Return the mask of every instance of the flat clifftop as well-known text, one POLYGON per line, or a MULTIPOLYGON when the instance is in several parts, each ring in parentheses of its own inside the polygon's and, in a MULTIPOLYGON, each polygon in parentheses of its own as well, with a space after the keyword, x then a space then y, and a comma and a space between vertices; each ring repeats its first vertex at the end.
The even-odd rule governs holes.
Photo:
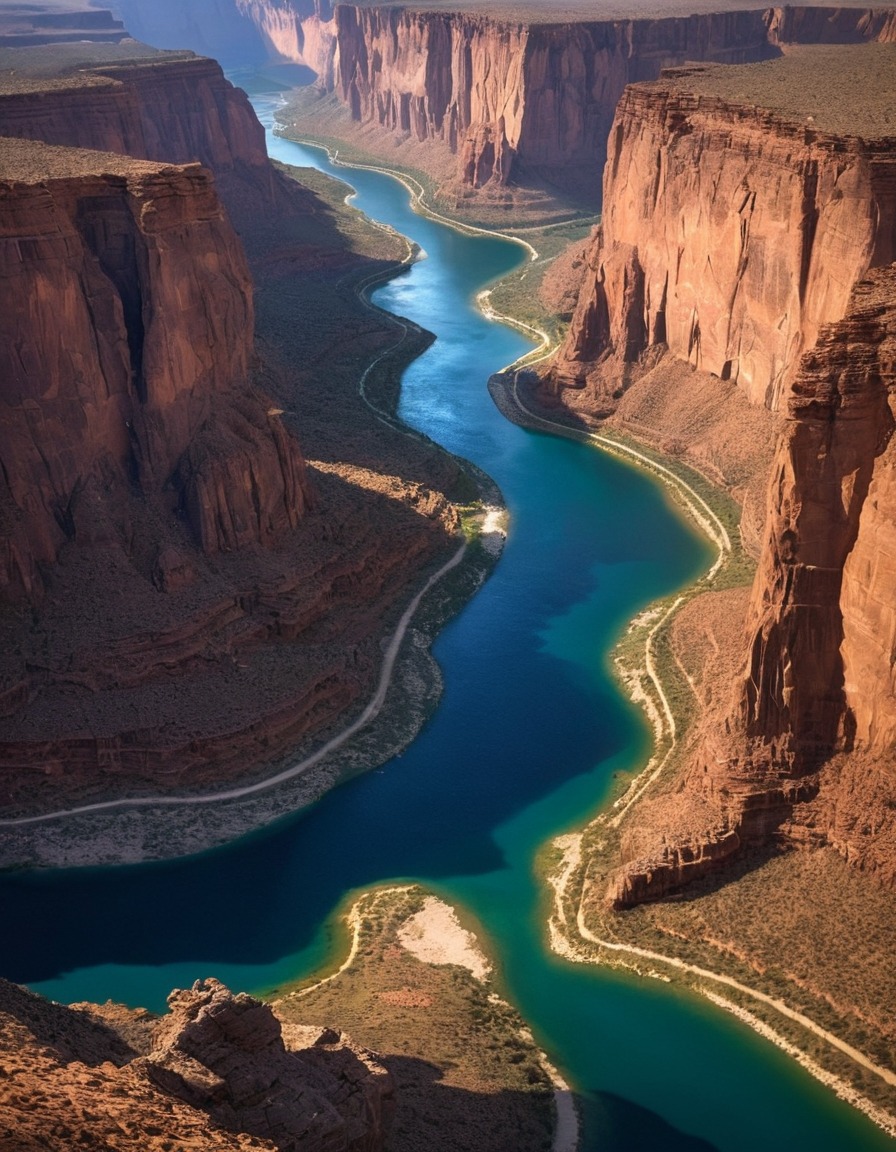
POLYGON ((868 44, 860 45, 792 45, 782 57, 756 63, 741 65, 697 65, 666 71, 653 87, 701 97, 715 98, 732 107, 751 106, 826 134, 871 140, 896 136, 896 44, 868 44))
POLYGON ((60 145, 49 145, 39 141, 18 138, 0 137, 0 187, 7 183, 36 184, 54 180, 68 180, 91 176, 111 175, 124 177, 149 176, 168 171, 173 167, 169 163, 138 160, 117 153, 71 148, 60 145))
POLYGON ((114 83, 114 79, 97 70, 109 67, 150 66, 198 59, 194 53, 187 51, 165 51, 128 39, 118 43, 72 43, 46 44, 24 47, 7 47, 0 45, 0 95, 37 92, 42 90, 91 86, 106 86, 114 83))
MULTIPOLYGON (((606 21, 625 21, 749 11, 766 11, 767 6, 727 0, 634 0, 630 3, 601 2, 591 3, 566 0, 520 0, 516 3, 495 0, 428 0, 424 3, 401 3, 383 4, 373 0, 358 0, 352 6, 360 8, 400 8, 420 13, 435 12, 453 12, 485 15, 497 21, 526 24, 595 23, 606 21)), ((837 4, 837 8, 867 9, 867 5, 859 0, 846 0, 837 4)))

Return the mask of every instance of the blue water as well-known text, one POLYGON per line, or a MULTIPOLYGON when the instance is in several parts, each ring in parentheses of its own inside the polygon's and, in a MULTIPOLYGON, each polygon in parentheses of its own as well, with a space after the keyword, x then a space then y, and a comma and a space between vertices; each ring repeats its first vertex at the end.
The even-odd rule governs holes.
MULTIPOLYGON (((237 988, 261 989, 320 967, 343 945, 333 915, 353 891, 391 879, 416 879, 460 905, 480 924, 507 991, 583 1101, 587 1149, 621 1150, 834 1152, 845 1149, 894 1149, 894 1144, 753 1033, 697 998, 656 983, 560 961, 545 948, 545 896, 532 874, 535 854, 553 835, 580 824, 607 794, 614 774, 637 768, 650 747, 641 717, 620 696, 608 677, 606 648, 628 619, 650 600, 684 583, 708 564, 708 551, 651 480, 592 449, 518 429, 502 419, 486 393, 485 378, 529 347, 518 334, 482 319, 470 302, 476 290, 526 257, 519 247, 501 240, 466 237, 413 214, 402 186, 375 173, 351 172, 359 206, 417 241, 428 255, 409 274, 377 291, 377 303, 416 320, 439 338, 404 377, 400 412, 407 421, 490 472, 504 491, 512 517, 505 555, 488 584, 438 638, 434 652, 446 676, 443 700, 433 719, 403 756, 336 789, 311 809, 218 851, 163 864, 0 876, 5 938, 0 947, 0 972, 63 1001, 113 998, 161 1009, 169 988, 212 974, 237 988)), ((271 152, 282 160, 329 169, 321 153, 272 138, 271 152)))

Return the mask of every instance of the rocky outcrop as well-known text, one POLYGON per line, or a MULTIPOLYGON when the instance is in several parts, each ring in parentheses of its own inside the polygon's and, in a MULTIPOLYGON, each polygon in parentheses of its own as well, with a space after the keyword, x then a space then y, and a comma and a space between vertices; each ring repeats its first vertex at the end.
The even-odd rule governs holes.
POLYGON ((0 982, 0 1055, 4 1071, 0 1093, 0 1146, 24 1150, 51 1147, 58 1152, 90 1147, 160 1152, 175 1145, 189 1152, 260 1149, 283 1152, 380 1152, 393 1108, 392 1079, 376 1056, 330 1030, 281 1024, 269 1006, 244 994, 235 995, 217 981, 208 979, 169 997, 170 1013, 160 1018, 110 1005, 58 1006, 4 981, 0 982))
POLYGON ((3 143, 5 172, 0 201, 1 272, 10 304, 0 319, 1 443, 8 522, 2 588, 30 598, 39 593, 36 566, 55 561, 65 542, 126 538, 129 529, 117 516, 123 492, 135 484, 147 500, 181 501, 199 544, 208 553, 253 542, 269 544, 278 532, 295 525, 306 507, 304 466, 296 444, 260 395, 247 391, 253 340, 251 284, 242 249, 222 210, 208 173, 202 167, 143 164, 104 154, 71 151, 9 139, 3 143))
POLYGON ((896 141, 891 131, 896 53, 888 44, 830 50, 818 47, 749 68, 678 70, 655 83, 629 88, 620 105, 605 176, 606 211, 565 351, 549 379, 561 404, 572 384, 573 406, 593 417, 611 411, 635 378, 642 392, 658 352, 713 373, 753 403, 785 416, 769 480, 764 536, 746 624, 743 667, 730 673, 731 698, 705 707, 680 789, 642 803, 621 834, 621 864, 606 893, 617 908, 660 896, 716 868, 747 844, 831 844, 884 879, 896 876, 896 843, 890 811, 896 786, 891 770, 896 700, 892 663, 889 477, 896 361, 896 141), (868 102, 860 82, 871 77, 877 96, 868 102), (827 97, 831 83, 840 95, 834 107, 827 97), (857 764, 869 766, 864 786, 857 764))
POLYGON ((235 996, 215 979, 196 983, 191 990, 173 992, 169 999, 170 1014, 161 1020, 144 1067, 151 1081, 164 1091, 207 1113, 214 1124, 234 1132, 247 1132, 270 1140, 282 1151, 315 1147, 371 1152, 382 1147, 392 1108, 392 1079, 371 1053, 353 1048, 333 1030, 291 1028, 290 1037, 300 1048, 294 1052, 285 1045, 280 1022, 269 1006, 243 993, 235 996))
MULTIPOLYGON (((896 258, 896 168, 893 139, 859 115, 852 130, 825 130, 825 117, 810 95, 800 107, 777 109, 750 102, 778 79, 800 71, 801 55, 753 69, 681 70, 653 84, 627 88, 616 115, 604 179, 604 217, 589 257, 589 271, 569 333, 545 387, 563 401, 566 388, 584 390, 569 402, 597 416, 608 412, 652 349, 667 348, 673 356, 738 385, 752 402, 776 410, 786 404, 803 353, 814 345, 822 326, 843 316, 852 287, 871 268, 896 258), (738 89, 741 76, 750 79, 747 99, 734 102, 718 92, 738 89)), ((891 49, 838 51, 838 59, 882 60, 892 73, 891 49)))
POLYGON ((218 62, 184 53, 168 53, 127 42, 120 45, 57 45, 52 52, 52 76, 47 76, 47 56, 39 49, 17 49, 4 61, 11 71, 0 74, 0 135, 88 149, 114 152, 141 159, 180 164, 198 162, 214 171, 219 191, 232 217, 240 222, 247 213, 290 211, 295 197, 284 178, 272 168, 267 156, 263 131, 244 92, 228 83, 218 62))
POLYGON ((893 434, 896 418, 896 267, 890 264, 856 286, 843 320, 824 327, 814 348, 802 358, 770 481, 766 540, 755 580, 747 622, 748 664, 727 717, 707 727, 685 785, 702 811, 713 813, 714 824, 628 860, 611 882, 608 897, 619 907, 655 898, 706 872, 746 843, 763 843, 776 836, 790 843, 831 844, 853 862, 891 882, 896 876, 895 779, 892 763, 896 701, 892 656, 896 643, 896 620, 892 611, 893 434))

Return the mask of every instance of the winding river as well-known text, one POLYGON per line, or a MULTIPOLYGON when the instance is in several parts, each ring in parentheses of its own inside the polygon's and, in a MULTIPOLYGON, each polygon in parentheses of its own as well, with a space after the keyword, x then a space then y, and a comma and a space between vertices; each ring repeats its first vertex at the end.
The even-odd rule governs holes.
MULTIPOLYGON (((507 498, 512 526, 503 559, 486 586, 440 636, 434 649, 446 681, 438 713, 403 756, 338 788, 311 809, 213 853, 161 864, 0 876, 4 929, 0 972, 62 1001, 115 998, 160 1009, 170 988, 213 974, 238 989, 260 989, 319 967, 331 953, 334 914, 353 891, 391 879, 417 879, 478 920, 506 990, 583 1101, 585 1147, 606 1152, 699 1152, 891 1150, 895 1144, 750 1030, 696 997, 652 981, 568 963, 550 954, 545 940, 545 895, 534 874, 535 855, 551 837, 581 823, 606 796, 614 774, 642 763, 650 743, 641 715, 622 698, 608 675, 606 650, 629 619, 652 599, 690 580, 709 563, 709 551, 650 478, 591 448, 519 429, 501 418, 485 390, 486 377, 530 347, 518 333, 483 319, 472 302, 476 291, 526 258, 520 246, 496 238, 467 236, 411 213, 403 186, 374 172, 351 172, 359 207, 419 242, 428 257, 374 295, 378 305, 413 318, 439 339, 405 374, 401 403, 403 419, 493 475, 507 498)), ((271 151, 284 161, 330 169, 323 154, 271 138, 271 151)), ((259 113, 270 121, 272 101, 256 96, 259 113)))

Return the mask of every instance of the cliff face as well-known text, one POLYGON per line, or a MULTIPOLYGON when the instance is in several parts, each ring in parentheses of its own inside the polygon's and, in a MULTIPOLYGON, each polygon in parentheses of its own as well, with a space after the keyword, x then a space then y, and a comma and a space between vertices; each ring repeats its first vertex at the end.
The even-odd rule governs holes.
POLYGON ((831 844, 851 861, 891 884, 896 878, 896 824, 892 812, 896 789, 892 758, 896 696, 892 661, 896 632, 892 608, 894 489, 892 437, 896 421, 896 264, 876 271, 854 289, 844 319, 824 327, 814 348, 802 358, 770 479, 766 539, 747 612, 747 664, 728 712, 707 722, 683 791, 672 800, 657 800, 651 822, 668 828, 663 840, 645 853, 636 832, 625 839, 627 861, 611 881, 608 896, 618 907, 656 898, 709 871, 747 843, 761 843, 775 837, 792 844, 831 844))
POLYGON ((752 402, 777 410, 786 400, 803 352, 814 345, 822 325, 843 316, 851 288, 869 268, 896 258, 896 171, 891 140, 872 141, 815 130, 812 116, 801 125, 770 112, 690 91, 687 69, 676 77, 626 90, 612 128, 604 184, 604 218, 589 258, 589 271, 566 342, 556 362, 549 385, 556 393, 567 387, 585 388, 594 413, 607 411, 625 374, 653 346, 666 346, 674 356, 739 385, 752 402))
POLYGON ((135 483, 147 498, 178 491, 198 540, 207 552, 269 538, 295 523, 304 510, 303 464, 296 446, 252 393, 233 405, 233 393, 247 385, 253 337, 251 285, 242 250, 222 210, 208 173, 199 167, 134 164, 103 154, 75 154, 31 143, 4 141, 7 159, 22 157, 18 172, 0 184, 0 268, 10 305, 0 318, 1 454, 12 523, 1 582, 9 590, 35 594, 35 564, 55 560, 63 543, 102 532, 94 521, 98 501, 115 520, 116 493, 135 483), (204 444, 217 446, 213 465, 202 462, 204 444), (68 168, 69 177, 46 178, 53 169, 68 168))
POLYGON ((896 378, 896 142, 889 133, 896 54, 886 45, 831 51, 818 47, 750 68, 679 70, 652 84, 627 89, 614 127, 605 178, 606 211, 567 344, 549 382, 562 403, 564 385, 578 385, 577 405, 592 415, 611 409, 624 389, 655 362, 654 348, 735 384, 754 405, 780 411, 784 421, 769 479, 765 533, 747 615, 741 671, 729 671, 730 692, 710 691, 681 788, 643 803, 621 837, 622 866, 609 883, 608 897, 617 907, 655 898, 712 869, 748 843, 829 844, 888 881, 896 879, 896 832, 890 811, 896 787, 892 771, 896 685, 893 674, 892 448, 896 378), (823 103, 830 83, 841 95, 837 109, 823 103), (878 95, 865 101, 863 78, 878 95))
POLYGON ((302 1148, 308 1152, 380 1152, 393 1108, 393 1081, 376 1056, 329 1029, 282 1025, 269 1006, 244 994, 235 995, 214 979, 171 994, 169 1014, 160 1018, 112 1005, 63 1007, 5 982, 0 982, 0 1043, 5 1073, 0 1093, 0 1144, 23 1149, 51 1146, 59 1152, 86 1147, 111 1147, 156 1152, 176 1146, 195 1152, 230 1150, 302 1148))
POLYGON ((671 19, 551 25, 506 23, 466 13, 417 12, 392 8, 358 8, 346 5, 336 10, 337 90, 356 120, 443 144, 459 156, 460 181, 477 189, 491 181, 502 185, 521 175, 542 177, 561 188, 594 186, 615 104, 627 82, 657 75, 662 66, 690 59, 758 60, 770 52, 763 13, 753 12, 671 19))
POLYGON ((332 76, 333 44, 332 7, 328 0, 293 0, 287 3, 276 0, 193 0, 186 6, 179 0, 157 0, 151 6, 136 0, 119 0, 114 6, 133 35, 144 42, 168 49, 188 48, 229 65, 242 67, 269 60, 293 62, 310 68, 321 76, 332 76))
POLYGON ((896 25, 892 11, 808 8, 795 12, 784 8, 671 17, 550 24, 526 19, 525 11, 517 23, 466 13, 339 5, 335 15, 336 61, 334 86, 356 122, 382 127, 387 133, 430 143, 457 155, 457 182, 467 188, 535 182, 596 200, 599 189, 594 177, 602 167, 616 104, 628 83, 655 79, 663 68, 693 61, 744 63, 779 55, 782 45, 820 42, 843 43, 892 39, 896 25))
POLYGON ((333 7, 328 0, 294 0, 289 6, 282 6, 270 0, 236 0, 236 7, 258 31, 267 53, 271 58, 289 61, 306 66, 316 73, 320 82, 328 87, 332 86, 335 49, 335 26, 333 20, 333 7))
MULTIPOLYGON (((0 88, 0 135, 34 139, 53 144, 120 153, 134 158, 183 164, 197 161, 215 171, 220 192, 233 216, 240 218, 251 202, 252 210, 287 211, 291 202, 282 177, 273 170, 267 157, 263 131, 244 92, 227 82, 218 62, 186 54, 142 53, 123 47, 90 49, 85 62, 81 45, 62 45, 54 49, 66 74, 54 82, 19 82, 12 75, 0 88), (41 88, 40 98, 35 97, 35 87, 41 88)), ((12 62, 20 75, 41 58, 19 49, 12 62)))

